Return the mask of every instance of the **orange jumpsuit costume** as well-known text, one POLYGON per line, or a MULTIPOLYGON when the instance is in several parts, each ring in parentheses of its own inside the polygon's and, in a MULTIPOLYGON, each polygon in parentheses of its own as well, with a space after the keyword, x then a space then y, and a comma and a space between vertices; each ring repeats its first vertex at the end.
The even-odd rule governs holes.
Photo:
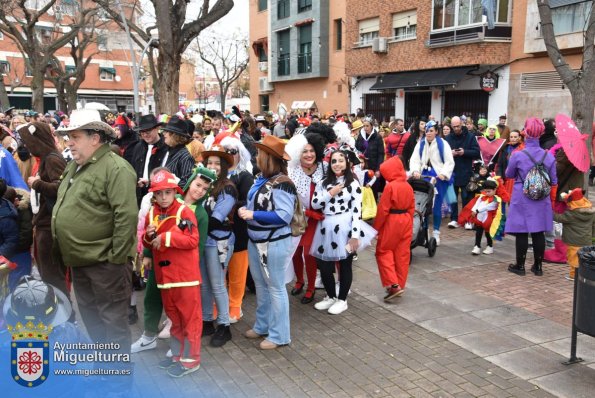
MULTIPOLYGON (((201 339, 202 331, 202 313, 200 289, 201 278, 199 266, 199 254, 198 250, 199 238, 197 223, 194 212, 176 200, 169 208, 163 209, 156 202, 151 209, 145 222, 145 229, 151 223, 157 227, 156 234, 161 237, 161 246, 159 250, 154 249, 151 245, 152 238, 144 234, 143 241, 144 246, 152 250, 153 258, 153 266, 157 286, 161 291, 163 306, 168 318, 172 321, 170 345, 173 355, 173 361, 178 362, 190 369, 200 364, 201 339)), ((164 189, 156 185, 151 191, 164 189)))
POLYGON ((415 199, 412 187, 407 182, 404 167, 400 159, 395 156, 382 163, 379 170, 387 183, 380 200, 374 226, 378 233, 378 240, 376 250, 376 257, 382 285, 386 288, 397 284, 403 289, 406 283, 409 267, 410 251, 413 229, 413 217, 415 210, 415 199))

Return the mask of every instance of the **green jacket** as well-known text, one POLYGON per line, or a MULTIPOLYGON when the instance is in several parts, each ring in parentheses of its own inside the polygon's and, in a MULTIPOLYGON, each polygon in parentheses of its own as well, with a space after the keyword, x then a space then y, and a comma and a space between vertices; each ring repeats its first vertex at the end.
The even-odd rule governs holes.
POLYGON ((128 162, 111 151, 107 143, 98 148, 89 161, 77 171, 78 166, 73 160, 64 171, 58 191, 56 204, 53 209, 51 226, 54 240, 57 244, 64 265, 72 267, 86 266, 104 262, 123 264, 135 256, 136 242, 136 231, 138 212, 136 201, 136 174, 128 162))
POLYGON ((563 214, 554 214, 554 219, 555 221, 563 224, 562 241, 568 245, 581 247, 592 245, 592 237, 595 236, 595 208, 578 208, 573 210, 567 209, 563 214))

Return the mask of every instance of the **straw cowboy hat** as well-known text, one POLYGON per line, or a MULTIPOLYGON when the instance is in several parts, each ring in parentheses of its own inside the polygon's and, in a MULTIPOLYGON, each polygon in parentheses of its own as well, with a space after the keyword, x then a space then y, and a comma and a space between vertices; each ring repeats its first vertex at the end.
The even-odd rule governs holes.
POLYGON ((262 150, 273 156, 287 161, 291 160, 291 158, 285 151, 285 144, 280 138, 270 135, 266 135, 260 143, 253 144, 260 150, 262 150))
POLYGON ((79 109, 77 110, 73 110, 71 114, 68 126, 64 126, 55 130, 60 135, 65 135, 75 130, 94 130, 103 132, 111 138, 117 138, 115 130, 107 123, 105 121, 98 110, 88 109, 79 109))

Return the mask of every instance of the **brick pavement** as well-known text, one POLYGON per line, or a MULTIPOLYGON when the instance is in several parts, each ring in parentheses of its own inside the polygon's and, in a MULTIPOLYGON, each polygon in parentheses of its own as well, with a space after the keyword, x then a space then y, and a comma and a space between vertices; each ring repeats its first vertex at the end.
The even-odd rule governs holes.
MULTIPOLYGON (((529 270, 532 263, 532 254, 528 252, 527 267, 527 275, 523 277, 518 276, 507 271, 509 261, 502 262, 500 257, 494 256, 488 264, 440 272, 440 276, 447 280, 460 285, 472 291, 481 293, 499 299, 516 307, 522 308, 545 318, 566 326, 571 326, 572 311, 573 283, 564 278, 568 272, 568 266, 563 264, 543 263, 544 275, 536 278, 529 270)), ((442 233, 444 241, 463 240, 472 244, 472 232, 461 229, 452 230, 446 229, 442 233)), ((507 249, 514 250, 514 237, 506 238, 507 249)), ((495 247, 504 243, 496 241, 495 247)), ((466 256, 472 256, 468 253, 462 253, 466 256)))
MULTIPOLYGON (((349 310, 338 317, 314 310, 311 305, 302 305, 296 298, 290 297, 293 341, 290 346, 274 351, 262 351, 257 348, 257 342, 243 338, 240 334, 250 327, 253 320, 255 295, 246 295, 243 320, 233 326, 233 340, 220 349, 208 347, 208 338, 203 339, 202 366, 197 372, 176 381, 155 366, 168 348, 162 340, 157 349, 133 355, 136 366, 136 387, 143 396, 168 396, 175 395, 199 397, 248 396, 377 397, 550 397, 548 393, 428 330, 404 319, 385 308, 353 292, 349 299, 349 310)), ((133 327, 134 337, 141 334, 140 324, 133 327)))

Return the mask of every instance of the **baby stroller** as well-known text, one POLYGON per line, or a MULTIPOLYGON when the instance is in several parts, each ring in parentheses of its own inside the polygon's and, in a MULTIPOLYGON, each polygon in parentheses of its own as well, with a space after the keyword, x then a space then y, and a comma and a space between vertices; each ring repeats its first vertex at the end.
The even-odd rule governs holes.
POLYGON ((409 179, 408 181, 413 189, 415 198, 415 211, 413 219, 413 232, 411 245, 411 249, 420 246, 427 248, 429 257, 433 257, 436 251, 437 243, 434 237, 429 238, 428 225, 428 219, 432 213, 433 200, 434 196, 434 185, 428 181, 421 179, 409 179))

